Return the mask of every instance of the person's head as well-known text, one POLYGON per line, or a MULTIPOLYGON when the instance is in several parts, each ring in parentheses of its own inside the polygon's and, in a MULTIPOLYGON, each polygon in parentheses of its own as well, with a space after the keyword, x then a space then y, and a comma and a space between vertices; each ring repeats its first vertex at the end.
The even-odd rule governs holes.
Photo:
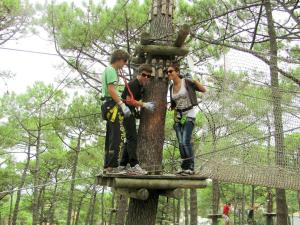
POLYGON ((115 50, 111 55, 110 63, 117 69, 121 69, 124 65, 126 65, 128 61, 130 56, 129 55, 126 51, 122 50, 115 50))
POLYGON ((231 206, 231 203, 228 202, 227 205, 230 206, 231 206))
POLYGON ((142 64, 138 69, 138 73, 137 78, 142 85, 146 85, 146 84, 151 76, 152 71, 152 67, 150 65, 146 64, 142 64))
POLYGON ((174 80, 180 78, 181 78, 180 73, 180 68, 179 64, 175 63, 171 65, 170 65, 167 70, 167 73, 169 80, 174 80))

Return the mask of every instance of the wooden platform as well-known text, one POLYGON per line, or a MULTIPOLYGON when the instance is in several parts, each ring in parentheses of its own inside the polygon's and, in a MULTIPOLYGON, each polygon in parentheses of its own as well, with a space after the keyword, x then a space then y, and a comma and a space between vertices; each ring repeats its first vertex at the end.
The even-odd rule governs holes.
POLYGON ((274 217, 278 215, 275 213, 263 213, 264 216, 269 217, 274 217))
POLYGON ((223 214, 208 214, 208 216, 207 217, 211 219, 217 218, 215 219, 223 218, 223 214))
POLYGON ((130 175, 111 175, 101 174, 97 176, 97 182, 99 185, 112 187, 115 188, 138 189, 143 188, 147 189, 162 190, 168 190, 186 188, 186 189, 195 188, 203 188, 207 187, 206 179, 207 178, 195 175, 191 176, 178 176, 170 174, 166 175, 144 175, 140 176, 140 175, 136 176, 130 175))

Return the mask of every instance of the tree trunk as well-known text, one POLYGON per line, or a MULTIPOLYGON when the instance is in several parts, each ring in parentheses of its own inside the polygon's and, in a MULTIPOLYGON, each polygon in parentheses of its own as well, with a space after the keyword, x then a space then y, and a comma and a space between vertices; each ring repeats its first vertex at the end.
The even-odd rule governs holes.
POLYGON ((88 212, 86 218, 85 224, 88 225, 92 225, 94 220, 94 212, 95 206, 97 195, 96 185, 94 185, 93 188, 92 192, 92 196, 90 200, 88 212))
POLYGON ((20 189, 24 186, 27 175, 28 169, 29 169, 30 159, 30 152, 31 148, 30 141, 30 137, 29 140, 27 150, 27 156, 26 163, 21 176, 21 180, 19 185, 18 188, 15 205, 14 207, 12 221, 12 225, 16 225, 17 223, 17 219, 19 210, 19 206, 21 198, 21 191, 20 189))
POLYGON ((197 197, 197 190, 195 189, 191 189, 190 192, 190 225, 197 225, 198 223, 198 214, 197 197))
POLYGON ((80 197, 79 202, 77 208, 76 216, 75 221, 74 225, 75 223, 75 225, 79 225, 79 223, 80 213, 83 201, 88 193, 90 191, 88 190, 80 197))
MULTIPOLYGON (((267 213, 272 213, 273 211, 273 198, 272 191, 269 187, 268 189, 267 200, 267 213)), ((273 225, 273 217, 271 216, 266 216, 266 225, 273 225)))
POLYGON ((119 195, 117 201, 117 206, 116 221, 115 225, 124 225, 125 223, 126 213, 128 205, 128 201, 127 197, 123 195, 119 195))
MULTIPOLYGON (((218 214, 219 210, 220 199, 220 195, 219 182, 217 180, 213 180, 212 183, 212 187, 213 191, 212 196, 212 214, 218 214)), ((217 225, 218 223, 218 219, 217 217, 213 217, 212 220, 212 225, 217 225)))
MULTIPOLYGON (((278 51, 276 36, 276 32, 274 27, 274 23, 272 13, 272 8, 270 0, 265 0, 265 7, 268 25, 268 31, 270 39, 270 51, 271 55, 270 60, 270 69, 272 92, 273 107, 273 111, 275 130, 275 141, 276 157, 276 161, 279 166, 283 167, 285 166, 284 141, 283 131, 282 114, 282 110, 281 103, 282 99, 281 94, 279 90, 279 84, 278 63, 277 59, 278 51)), ((277 216, 277 225, 288 225, 288 212, 286 200, 285 190, 281 189, 276 189, 276 194, 277 216)))
POLYGON ((107 224, 112 225, 113 223, 112 224, 113 221, 113 210, 115 206, 115 197, 116 193, 114 192, 113 192, 111 204, 111 211, 110 212, 109 223, 107 224))
POLYGON ((51 201, 51 205, 49 209, 49 225, 53 225, 54 223, 55 212, 57 197, 57 191, 58 183, 57 185, 58 177, 58 173, 60 168, 59 166, 56 170, 55 175, 55 181, 54 190, 52 196, 53 197, 51 201))
POLYGON ((75 186, 75 181, 77 169, 78 160, 80 151, 81 139, 81 135, 78 136, 77 144, 76 148, 74 152, 75 152, 75 158, 73 164, 72 175, 71 177, 70 188, 68 200, 68 208, 67 221, 67 225, 71 225, 72 220, 73 206, 73 198, 75 186))
POLYGON ((189 214, 188 199, 188 193, 186 189, 184 192, 184 216, 185 220, 183 221, 185 221, 185 225, 189 225, 189 214))
POLYGON ((10 205, 9 212, 8 225, 11 225, 12 217, 13 202, 13 193, 11 193, 10 196, 10 205))
MULTIPOLYGON (((167 99, 167 91, 168 83, 163 79, 158 79, 159 72, 156 72, 156 77, 152 79, 145 89, 145 101, 152 101, 156 102, 156 109, 154 113, 150 113, 146 111, 142 112, 139 129, 138 142, 138 154, 143 167, 149 170, 156 170, 157 168, 161 169, 162 157, 162 153, 165 135, 164 133, 167 99)), ((169 12, 173 13, 173 1, 167 0, 153 0, 151 14, 150 33, 153 39, 167 39, 164 37, 173 33, 173 22, 172 24, 173 17, 169 16, 169 12)), ((150 192, 149 200, 143 201, 134 199, 130 199, 128 214, 126 224, 129 225, 154 225, 158 206, 159 194, 154 190, 150 192)), ((172 43, 163 41, 165 45, 169 45, 172 43)), ((152 58, 148 58, 148 63, 152 62, 152 58)))
POLYGON ((38 225, 39 221, 39 190, 38 186, 40 183, 40 153, 41 133, 41 107, 39 113, 39 118, 36 144, 36 158, 34 172, 34 180, 33 184, 34 184, 33 194, 32 221, 32 225, 38 225))
POLYGON ((299 210, 300 212, 300 191, 298 191, 297 194, 298 204, 299 210))
POLYGON ((104 206, 105 208, 104 204, 104 200, 105 188, 103 185, 101 195, 101 224, 104 225, 105 221, 104 216, 104 206))
POLYGON ((177 205, 177 212, 176 225, 179 225, 180 221, 181 212, 181 208, 180 204, 181 200, 179 198, 177 205))

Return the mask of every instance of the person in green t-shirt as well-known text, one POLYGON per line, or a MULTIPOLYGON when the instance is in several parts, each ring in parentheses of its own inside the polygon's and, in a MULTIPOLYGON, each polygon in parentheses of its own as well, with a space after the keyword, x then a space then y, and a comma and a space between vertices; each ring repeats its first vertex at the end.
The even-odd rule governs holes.
POLYGON ((127 172, 121 167, 119 167, 119 153, 121 150, 121 145, 123 141, 124 135, 122 135, 122 123, 124 117, 129 117, 131 113, 130 109, 123 102, 116 89, 119 80, 118 77, 118 70, 122 69, 124 65, 126 65, 129 58, 129 54, 125 51, 121 50, 116 50, 111 54, 110 66, 106 67, 102 75, 102 98, 104 101, 102 107, 102 114, 103 118, 107 121, 106 128, 105 151, 104 173, 124 174, 127 172))

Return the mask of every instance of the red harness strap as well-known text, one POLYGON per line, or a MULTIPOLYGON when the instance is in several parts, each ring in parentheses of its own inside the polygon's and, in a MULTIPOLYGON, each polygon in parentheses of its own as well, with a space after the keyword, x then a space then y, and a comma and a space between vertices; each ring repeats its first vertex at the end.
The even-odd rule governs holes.
POLYGON ((120 77, 122 78, 126 88, 127 88, 127 89, 129 93, 130 97, 124 100, 125 103, 132 106, 137 107, 139 106, 136 100, 135 99, 133 94, 129 86, 126 78, 124 74, 122 69, 120 69, 119 72, 120 77))

